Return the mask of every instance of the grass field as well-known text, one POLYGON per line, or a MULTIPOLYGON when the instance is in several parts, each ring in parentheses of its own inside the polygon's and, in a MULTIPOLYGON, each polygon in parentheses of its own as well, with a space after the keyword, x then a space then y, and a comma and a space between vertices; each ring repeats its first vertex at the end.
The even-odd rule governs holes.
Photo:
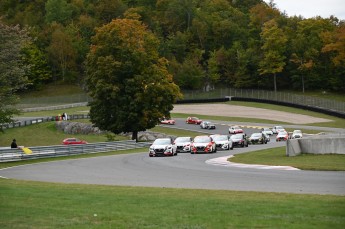
POLYGON ((306 154, 302 154, 298 156, 292 157, 286 157, 286 147, 275 148, 269 149, 246 153, 237 154, 228 161, 239 163, 250 164, 256 164, 280 166, 290 166, 304 170, 313 170, 336 171, 345 171, 345 155, 333 154, 322 155, 306 154))
POLYGON ((279 193, 242 192, 226 191, 200 190, 161 188, 122 187, 111 186, 43 183, 11 180, 0 180, 0 196, 1 200, 0 209, 0 225, 1 229, 14 228, 111 228, 286 228, 328 228, 337 229, 344 228, 345 222, 345 197, 341 196, 321 195, 299 195, 279 193))
MULTIPOLYGON (((1 138, 0 139, 0 146, 10 146, 12 139, 16 139, 18 145, 23 146, 38 146, 57 145, 61 145, 64 138, 73 137, 79 138, 91 143, 94 142, 104 142, 108 140, 105 134, 98 135, 94 134, 87 135, 77 134, 72 135, 70 134, 66 134, 62 131, 58 131, 55 126, 55 122, 47 122, 18 128, 14 128, 5 130, 5 134, 0 134, 1 138)), ((122 136, 116 135, 115 140, 129 140, 122 136)))

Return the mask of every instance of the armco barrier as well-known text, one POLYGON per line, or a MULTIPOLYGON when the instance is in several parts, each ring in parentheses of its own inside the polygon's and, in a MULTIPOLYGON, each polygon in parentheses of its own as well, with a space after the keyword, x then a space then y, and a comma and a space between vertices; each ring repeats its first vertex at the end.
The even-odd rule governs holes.
POLYGON ((65 156, 80 154, 84 154, 105 152, 131 149, 147 147, 151 144, 147 142, 136 142, 133 140, 127 140, 125 141, 104 142, 98 143, 92 143, 80 145, 66 145, 46 146, 28 147, 32 150, 32 154, 26 154, 20 149, 0 149, 0 162, 16 161, 23 160, 28 160, 33 159, 54 157, 65 156))
MULTIPOLYGON (((49 117, 35 118, 28 120, 17 121, 12 123, 4 124, 0 125, 0 129, 8 129, 10 128, 21 127, 36 124, 44 122, 54 121, 58 121, 61 119, 57 116, 51 116, 49 117)), ((88 119, 91 117, 87 114, 73 114, 68 116, 68 120, 83 119, 88 119)))
POLYGON ((315 136, 306 138, 296 139, 290 139, 287 141, 286 154, 288 156, 296 156, 302 153, 319 154, 345 154, 345 135, 321 135, 319 136, 315 136))

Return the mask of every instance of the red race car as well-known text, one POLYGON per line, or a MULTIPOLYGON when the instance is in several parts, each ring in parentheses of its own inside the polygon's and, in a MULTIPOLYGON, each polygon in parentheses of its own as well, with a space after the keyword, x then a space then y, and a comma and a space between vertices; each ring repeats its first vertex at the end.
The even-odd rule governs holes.
POLYGON ((196 136, 193 140, 191 147, 191 154, 202 153, 213 153, 217 152, 216 144, 215 143, 211 137, 207 136, 196 136))
POLYGON ((63 140, 62 144, 66 145, 79 144, 87 144, 87 142, 83 140, 81 140, 77 138, 67 138, 63 140))
POLYGON ((242 129, 238 126, 231 126, 229 129, 229 134, 234 134, 243 133, 243 129, 242 129))
POLYGON ((186 123, 189 124, 195 124, 200 125, 202 121, 203 120, 198 119, 200 118, 194 117, 189 117, 186 119, 186 123))

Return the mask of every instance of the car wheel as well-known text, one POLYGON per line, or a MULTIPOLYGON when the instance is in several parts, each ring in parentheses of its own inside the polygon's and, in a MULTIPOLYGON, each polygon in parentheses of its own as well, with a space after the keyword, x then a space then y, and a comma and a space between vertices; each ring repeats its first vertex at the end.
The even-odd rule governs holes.
POLYGON ((243 143, 242 142, 241 147, 244 147, 246 145, 243 143))
POLYGON ((214 153, 216 153, 217 152, 217 148, 215 146, 214 153))

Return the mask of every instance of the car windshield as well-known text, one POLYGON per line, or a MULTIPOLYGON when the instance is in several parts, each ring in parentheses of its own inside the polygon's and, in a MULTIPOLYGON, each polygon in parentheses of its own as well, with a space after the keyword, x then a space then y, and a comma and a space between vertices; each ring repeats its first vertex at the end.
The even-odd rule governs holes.
POLYGON ((211 141, 210 137, 206 136, 198 136, 200 137, 195 137, 194 140, 195 143, 206 143, 211 142, 211 141))
POLYGON ((284 132, 280 132, 279 131, 278 136, 281 135, 287 135, 287 132, 283 131, 284 132))
POLYGON ((170 139, 156 139, 153 143, 153 145, 164 145, 171 144, 171 143, 170 139))
POLYGON ((277 126, 276 129, 285 129, 281 126, 277 126))
POLYGON ((303 132, 300 130, 294 130, 294 132, 292 133, 297 134, 301 134, 303 132))
POLYGON ((268 128, 265 128, 262 130, 267 131, 272 131, 268 128))
POLYGON ((214 136, 213 139, 216 141, 223 141, 228 140, 228 136, 226 135, 216 135, 218 136, 214 136))
POLYGON ((190 142, 190 140, 191 142, 190 137, 178 137, 180 138, 176 138, 175 143, 177 143, 190 142))
POLYGON ((254 133, 250 136, 253 137, 261 137, 262 136, 261 133, 254 133))

